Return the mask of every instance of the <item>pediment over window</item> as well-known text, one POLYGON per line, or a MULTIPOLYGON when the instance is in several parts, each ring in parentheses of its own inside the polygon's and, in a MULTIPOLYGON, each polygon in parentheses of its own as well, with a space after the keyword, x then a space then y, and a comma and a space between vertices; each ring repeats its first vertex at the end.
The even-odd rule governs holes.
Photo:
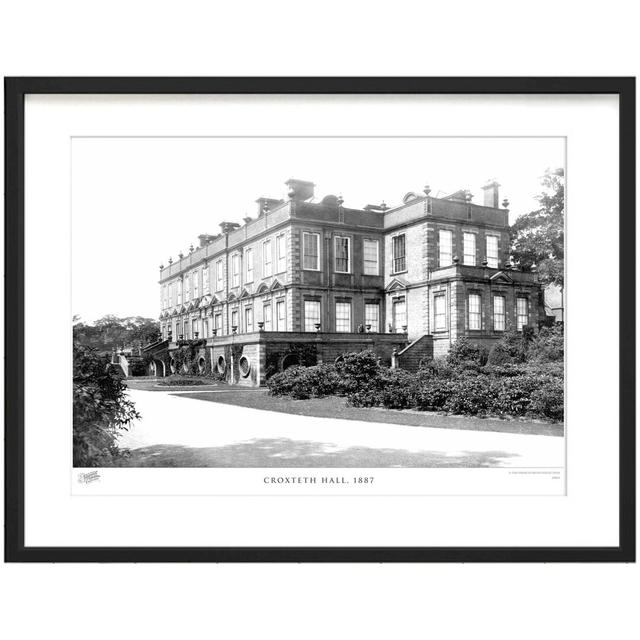
POLYGON ((177 308, 175 308, 171 311, 170 315, 172 316, 176 316, 179 313, 177 308))
POLYGON ((198 306, 200 308, 204 308, 210 305, 212 300, 212 299, 211 295, 206 295, 201 298, 201 299, 198 306))
POLYGON ((243 288, 240 294, 239 298, 242 299, 249 297, 250 297, 250 293, 248 292, 246 288, 243 288))
POLYGON ((513 283, 513 279, 509 275, 503 271, 499 271, 490 277, 490 280, 494 282, 502 282, 508 284, 513 283))
POLYGON ((392 279, 390 283, 386 286, 385 291, 390 292, 400 290, 406 290, 407 286, 406 282, 402 279, 397 277, 392 279))
POLYGON ((265 283, 261 283, 258 288, 257 291, 258 294, 264 293, 269 291, 269 289, 265 283))
POLYGON ((278 281, 280 280, 275 279, 273 283, 271 285, 270 290, 275 290, 284 288, 283 287, 283 285, 278 281))
POLYGON ((228 296, 228 300, 229 302, 233 301, 237 299, 237 297, 234 293, 230 293, 228 296))

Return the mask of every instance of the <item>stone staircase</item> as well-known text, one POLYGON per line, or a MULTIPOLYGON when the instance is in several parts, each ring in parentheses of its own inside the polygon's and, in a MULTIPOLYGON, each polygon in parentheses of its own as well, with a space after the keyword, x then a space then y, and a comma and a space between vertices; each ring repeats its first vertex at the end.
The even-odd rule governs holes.
POLYGON ((395 366, 406 370, 410 372, 416 372, 419 368, 421 363, 433 359, 433 337, 429 334, 425 334, 420 337, 395 354, 395 366))

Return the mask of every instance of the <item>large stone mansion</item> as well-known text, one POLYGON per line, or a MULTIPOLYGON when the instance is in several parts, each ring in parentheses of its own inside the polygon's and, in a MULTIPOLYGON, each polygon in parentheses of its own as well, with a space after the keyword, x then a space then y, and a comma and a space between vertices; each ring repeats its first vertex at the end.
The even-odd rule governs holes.
MULTIPOLYGON (((432 197, 427 186, 422 193, 407 193, 399 206, 388 208, 384 203, 356 208, 346 207, 340 197, 329 195, 317 200, 312 182, 290 179, 287 200, 259 198, 256 218, 244 218, 244 223, 222 222, 220 234, 199 236, 199 246, 159 269, 161 342, 153 346, 152 353, 167 350, 172 369, 171 353, 186 341, 198 341, 200 369, 210 366, 236 383, 263 384, 267 376, 294 363, 307 364, 334 361, 343 351, 373 348, 386 360, 413 370, 423 359, 445 354, 460 335, 489 346, 507 330, 537 325, 544 313, 536 272, 521 270, 509 262, 508 202, 499 203, 499 184, 493 180, 484 186, 484 204, 474 204, 469 191, 459 191, 443 198, 432 197)), ((159 355, 157 373, 169 374, 159 355)))

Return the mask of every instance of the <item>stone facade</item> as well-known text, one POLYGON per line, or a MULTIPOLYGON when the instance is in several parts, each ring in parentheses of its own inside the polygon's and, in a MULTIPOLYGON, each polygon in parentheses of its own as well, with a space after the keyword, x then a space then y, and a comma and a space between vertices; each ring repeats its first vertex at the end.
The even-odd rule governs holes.
POLYGON ((509 263, 508 209, 498 207, 498 185, 494 181, 485 186, 485 205, 474 204, 464 190, 443 198, 432 198, 427 188, 423 194, 407 193, 401 206, 369 205, 361 209, 345 207, 340 197, 327 196, 319 202, 313 201, 313 183, 289 180, 289 200, 259 198, 257 219, 245 218, 243 225, 224 222, 218 235, 200 235, 199 246, 160 270, 161 334, 171 352, 177 339, 205 339, 213 362, 222 355, 228 368, 228 377, 242 384, 261 384, 274 368, 280 370, 296 359, 290 354, 314 353, 315 362, 332 361, 343 351, 371 344, 390 362, 393 348, 399 353, 395 363, 413 369, 421 359, 445 354, 452 342, 462 335, 489 345, 508 329, 537 324, 544 313, 536 273, 520 271, 509 263), (252 362, 249 373, 234 369, 245 351, 252 362))

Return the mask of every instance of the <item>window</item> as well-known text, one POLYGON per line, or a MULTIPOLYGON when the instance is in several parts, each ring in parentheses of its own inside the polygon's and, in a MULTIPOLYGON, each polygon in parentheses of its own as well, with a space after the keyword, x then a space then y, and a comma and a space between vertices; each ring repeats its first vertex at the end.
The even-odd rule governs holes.
POLYGON ((445 301, 446 299, 444 294, 434 296, 434 331, 442 331, 446 330, 446 305, 445 301))
POLYGON ((442 267, 448 266, 452 264, 453 240, 453 232, 450 230, 439 230, 439 266, 442 267))
POLYGON ((486 257, 488 266, 491 268, 498 268, 498 236, 492 235, 487 235, 486 238, 486 251, 487 255, 486 257))
POLYGON ((203 295, 209 294, 210 292, 210 282, 209 277, 210 273, 210 269, 209 265, 206 265, 203 269, 203 295))
POLYGON ((221 291, 223 288, 223 263, 221 259, 216 262, 216 291, 221 291))
POLYGON ((186 275, 184 279, 184 298, 185 302, 189 301, 190 299, 190 275, 186 275))
POLYGON ((253 332, 253 307, 245 307, 245 332, 253 332))
POLYGON ((463 251, 463 262, 465 265, 474 266, 476 265, 476 233, 464 233, 463 238, 463 242, 464 246, 463 251))
POLYGON ((199 275, 198 271, 194 271, 192 274, 192 285, 193 299, 197 299, 199 296, 199 275))
POLYGON ((403 327, 407 326, 406 302, 404 298, 400 298, 393 301, 392 309, 393 317, 393 328, 395 332, 399 332, 404 331, 403 327))
POLYGON ((208 319, 203 319, 202 322, 202 326, 203 332, 202 337, 206 339, 207 338, 209 338, 209 323, 208 319))
POLYGON ((263 304, 263 313, 264 331, 271 331, 272 319, 272 312, 270 303, 263 304))
POLYGON ((493 299, 493 322, 495 331, 505 331, 505 300, 504 296, 499 295, 495 295, 493 299))
POLYGON ((245 261, 246 275, 245 282, 249 283, 253 281, 253 271, 254 267, 253 254, 253 249, 247 249, 245 252, 245 261))
POLYGON ((180 305, 182 304, 182 281, 178 279, 177 284, 177 304, 180 305))
POLYGON ((221 335, 222 333, 222 314, 219 312, 215 314, 214 319, 214 326, 217 335, 221 335))
POLYGON ((365 327, 370 327, 370 332, 378 333, 380 329, 379 326, 379 305, 375 303, 365 303, 365 327))
POLYGON ((272 275, 272 251, 271 240, 268 240, 263 243, 263 277, 268 277, 272 275))
POLYGON ((320 237, 318 233, 303 232, 303 269, 308 270, 319 270, 319 239, 320 237))
POLYGON ((240 255, 235 253, 232 257, 232 287, 240 287, 240 255))
POLYGON ((194 319, 193 321, 192 319, 192 325, 191 329, 192 333, 191 334, 194 339, 196 338, 197 333, 199 337, 198 319, 194 319))
POLYGON ((478 294, 468 294, 468 306, 469 328, 471 330, 481 330, 482 326, 481 301, 481 296, 478 294))
POLYGON ((284 300, 278 300, 276 303, 276 331, 286 331, 286 309, 284 300))
POLYGON ((392 243, 393 263, 392 268, 394 273, 406 271, 406 248, 405 235, 403 234, 392 238, 392 243))
POLYGON ((336 332, 351 332, 351 302, 336 302, 335 308, 336 320, 336 332))
POLYGON ((517 331, 522 331, 524 326, 528 325, 528 299, 524 297, 518 297, 516 300, 516 321, 517 331))
POLYGON ((277 259, 277 273, 281 273, 286 271, 286 260, 287 256, 286 245, 286 236, 282 234, 276 237, 277 259))
POLYGON ((321 323, 320 305, 320 301, 306 300, 304 302, 304 331, 309 332, 316 331, 315 325, 321 323))
POLYGON ((379 273, 379 244, 377 240, 365 239, 363 241, 363 273, 366 275, 372 275, 377 276, 379 273))
POLYGON ((341 273, 350 273, 350 238, 342 236, 335 236, 335 271, 341 273))
POLYGON ((239 314, 237 309, 231 311, 231 326, 233 331, 234 327, 236 329, 238 328, 239 322, 238 323, 239 318, 239 314))
POLYGON ((189 325, 188 321, 185 320, 183 324, 183 339, 189 339, 189 325))

